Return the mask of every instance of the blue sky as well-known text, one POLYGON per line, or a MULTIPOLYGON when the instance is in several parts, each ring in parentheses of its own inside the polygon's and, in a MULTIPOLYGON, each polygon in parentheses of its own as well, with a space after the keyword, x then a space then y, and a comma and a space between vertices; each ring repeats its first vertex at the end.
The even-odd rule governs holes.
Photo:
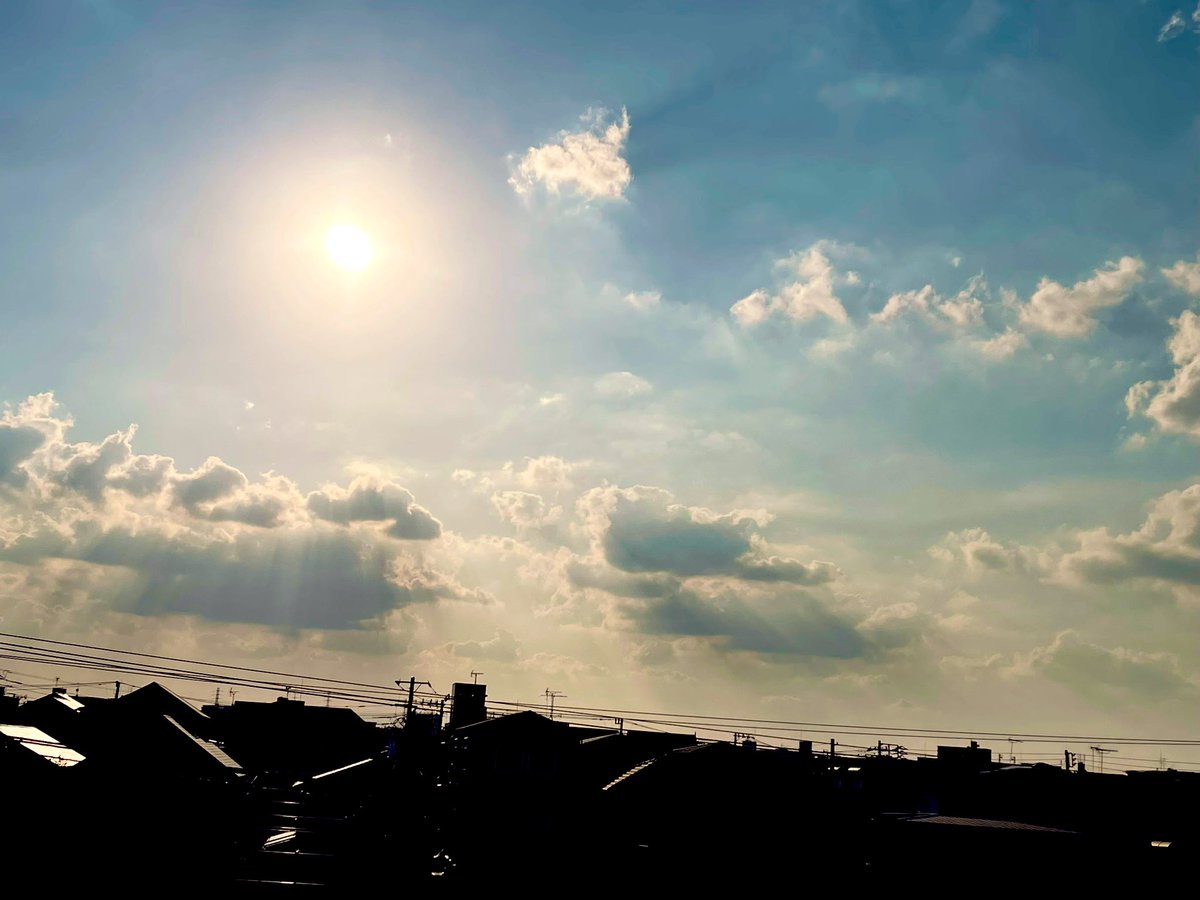
POLYGON ((4 630, 388 676, 404 670, 447 683, 482 665, 509 696, 537 696, 548 679, 599 706, 619 702, 928 724, 1171 730, 1195 703, 1200 514, 1191 507, 1200 427, 1200 208, 1200 12, 1168 3, 548 4, 249 3, 189 5, 92 1, 8 4, 0 21, 0 391, 0 617, 4 630), (362 229, 375 253, 362 272, 340 270, 321 243, 336 223, 362 229))

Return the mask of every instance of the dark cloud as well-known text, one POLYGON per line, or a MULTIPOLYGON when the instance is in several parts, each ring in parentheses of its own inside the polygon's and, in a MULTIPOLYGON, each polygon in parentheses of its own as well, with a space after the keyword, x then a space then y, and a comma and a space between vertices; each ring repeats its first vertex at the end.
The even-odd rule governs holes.
POLYGON ((70 445, 74 453, 57 478, 59 484, 87 497, 95 502, 99 502, 105 489, 109 484, 108 475, 113 468, 128 461, 132 455, 131 442, 135 428, 112 434, 99 444, 70 445))
POLYGON ((758 535, 758 521, 749 515, 734 513, 718 516, 700 510, 669 503, 667 493, 654 489, 634 488, 629 490, 607 489, 605 526, 600 537, 600 546, 609 564, 625 572, 641 573, 662 572, 684 577, 724 575, 747 580, 814 585, 828 582, 840 576, 840 571, 833 564, 818 562, 809 563, 763 554, 765 544, 758 535))
POLYGON ((135 497, 144 497, 159 493, 174 470, 174 460, 169 457, 157 455, 134 455, 108 477, 108 486, 121 490, 135 497))
POLYGON ((220 500, 246 487, 248 480, 240 470, 228 465, 216 457, 209 457, 205 463, 190 473, 178 476, 173 480, 172 489, 176 500, 187 510, 194 513, 200 506, 220 500))
POLYGON ((640 576, 631 575, 606 567, 589 565, 577 560, 573 560, 566 565, 566 576, 575 587, 599 589, 620 597, 635 598, 653 598, 669 596, 679 592, 681 585, 680 579, 662 575, 640 576))
POLYGON ((816 598, 800 592, 789 592, 786 596, 757 598, 753 603, 733 591, 724 591, 708 596, 684 588, 667 596, 638 603, 625 604, 623 610, 640 633, 648 635, 690 636, 719 638, 725 649, 770 654, 838 658, 858 658, 867 655, 873 648, 852 622, 830 611, 816 598))
POLYGON ((46 435, 40 430, 27 426, 0 423, 0 484, 7 484, 14 487, 23 487, 28 479, 28 474, 20 466, 46 441, 46 435))
POLYGON ((1063 573, 1091 583, 1110 584, 1136 579, 1145 579, 1190 586, 1200 585, 1200 483, 1179 491, 1168 492, 1156 500, 1145 522, 1135 531, 1114 536, 1103 530, 1084 532, 1079 535, 1080 548, 1062 558, 1060 565, 1063 573))
POLYGON ((31 565, 49 557, 126 568, 135 573, 137 584, 120 601, 126 611, 144 615, 187 613, 218 621, 249 622, 296 628, 351 628, 398 607, 444 599, 486 601, 486 595, 466 589, 439 573, 403 564, 383 541, 373 544, 348 531, 329 529, 291 529, 272 532, 244 531, 231 540, 183 540, 157 532, 133 533, 125 529, 106 529, 88 520, 68 532, 49 530, 19 538, 0 550, 0 559, 31 565))
POLYGON ((1196 697, 1198 687, 1181 672, 1177 659, 1169 654, 1140 652, 1121 648, 1108 648, 1084 641, 1074 631, 1060 633, 1049 646, 1035 649, 1030 656, 1031 668, 1100 703, 1127 702, 1134 699, 1155 702, 1183 696, 1196 697))
POLYGON ((392 521, 386 532, 391 537, 407 540, 433 540, 441 535, 441 523, 424 508, 417 504, 412 494, 403 488, 390 482, 377 482, 371 479, 359 478, 347 489, 331 487, 308 494, 307 507, 317 518, 343 525, 363 521, 392 521))

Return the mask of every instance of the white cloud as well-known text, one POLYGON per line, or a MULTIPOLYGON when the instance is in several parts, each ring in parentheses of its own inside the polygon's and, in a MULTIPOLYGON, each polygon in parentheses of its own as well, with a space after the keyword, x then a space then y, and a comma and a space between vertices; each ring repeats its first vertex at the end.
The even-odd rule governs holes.
POLYGON ((1157 39, 1160 43, 1168 41, 1180 35, 1186 29, 1186 21, 1183 17, 1180 11, 1175 11, 1163 25, 1160 30, 1157 39))
POLYGON ((759 324, 769 318, 772 313, 776 311, 775 298, 762 289, 757 289, 750 294, 733 304, 730 311, 738 323, 744 326, 751 326, 759 324))
POLYGON ((971 346, 987 359, 994 361, 1004 360, 1012 356, 1019 350, 1028 345, 1028 339, 1024 334, 1009 327, 1005 332, 986 339, 972 341, 971 346))
POLYGON ((966 330, 981 324, 983 314, 983 297, 987 297, 987 285, 981 275, 973 277, 960 292, 951 298, 944 298, 937 294, 932 285, 925 285, 922 289, 894 294, 889 299, 882 310, 871 315, 872 322, 884 324, 897 320, 904 316, 915 316, 937 326, 960 330, 966 330))
POLYGON ((573 475, 584 465, 576 462, 569 462, 559 457, 548 455, 536 457, 526 457, 522 466, 510 461, 503 464, 500 468, 481 472, 464 469, 456 470, 452 476, 453 480, 482 493, 487 493, 510 488, 515 488, 535 493, 557 493, 570 490, 573 486, 573 475))
POLYGON ((1200 34, 1200 3, 1185 20, 1182 11, 1177 10, 1169 17, 1160 30, 1157 40, 1161 43, 1169 41, 1179 36, 1186 30, 1190 30, 1194 33, 1200 34))
POLYGON ((1173 286, 1186 293, 1193 296, 1200 296, 1200 261, 1187 261, 1181 260, 1168 267, 1161 269, 1162 274, 1173 286))
POLYGON ((1026 328, 1042 331, 1062 338, 1083 337, 1090 333, 1097 323, 1095 313, 1121 303, 1133 287, 1142 280, 1141 272, 1144 264, 1140 259, 1125 256, 1098 269, 1091 278, 1067 287, 1048 278, 1043 278, 1027 304, 1019 306, 1019 320, 1026 328))
POLYGON ((559 133, 557 141, 530 148, 517 163, 509 183, 518 194, 528 194, 539 184, 549 193, 557 195, 567 191, 589 200, 621 200, 632 179, 631 167, 621 155, 630 132, 630 120, 627 110, 622 109, 620 117, 609 122, 605 110, 589 110, 583 118, 584 127, 580 131, 559 133))
POLYGON ((502 519, 512 524, 519 533, 526 533, 556 523, 562 516, 563 511, 561 506, 549 507, 540 495, 524 491, 507 490, 493 493, 491 500, 493 506, 502 519))
POLYGON ((824 317, 838 324, 845 324, 848 320, 847 312, 836 292, 836 283, 853 284, 858 282, 857 273, 838 274, 831 260, 832 256, 859 252, 858 248, 823 240, 776 263, 777 268, 788 271, 796 277, 773 294, 761 289, 755 291, 733 304, 730 311, 737 322, 746 327, 757 325, 776 314, 800 323, 817 317, 824 317))
POLYGON ((631 292, 625 295, 624 300, 631 306, 640 311, 645 311, 657 307, 661 301, 661 293, 658 291, 645 291, 643 292, 631 292))
POLYGON ((652 389, 651 383, 645 379, 627 371, 607 373, 596 381, 594 387, 599 396, 612 398, 616 397, 627 398, 649 393, 652 389))
POLYGON ((1140 413, 1152 420, 1164 432, 1187 434, 1200 440, 1200 316, 1186 309, 1173 323, 1175 331, 1168 344, 1176 368, 1172 377, 1164 381, 1144 381, 1131 386, 1124 401, 1130 416, 1140 413))

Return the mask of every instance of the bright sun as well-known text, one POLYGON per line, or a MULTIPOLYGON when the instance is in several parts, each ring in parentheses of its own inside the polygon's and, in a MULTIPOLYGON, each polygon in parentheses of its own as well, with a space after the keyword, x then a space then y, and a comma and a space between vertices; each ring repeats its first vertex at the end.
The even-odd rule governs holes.
POLYGON ((338 266, 344 269, 356 272, 363 271, 372 260, 373 252, 370 239, 361 229, 349 224, 339 224, 331 227, 325 234, 325 249, 331 260, 338 266))

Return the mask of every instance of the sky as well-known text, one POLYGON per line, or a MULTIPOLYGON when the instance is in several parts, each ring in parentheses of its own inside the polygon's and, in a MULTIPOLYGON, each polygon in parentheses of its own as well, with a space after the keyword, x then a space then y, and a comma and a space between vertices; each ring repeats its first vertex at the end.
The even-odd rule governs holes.
POLYGON ((0 631, 377 682, 418 677, 441 691, 481 670, 493 696, 538 701, 551 688, 581 705, 941 728, 1193 737, 1200 677, 1200 129, 1200 8, 1157 2, 421 4, 336 2, 178 3, 34 0, 0 8, 0 557, 0 631), (341 266, 325 247, 335 225, 369 245, 370 262, 341 266))

